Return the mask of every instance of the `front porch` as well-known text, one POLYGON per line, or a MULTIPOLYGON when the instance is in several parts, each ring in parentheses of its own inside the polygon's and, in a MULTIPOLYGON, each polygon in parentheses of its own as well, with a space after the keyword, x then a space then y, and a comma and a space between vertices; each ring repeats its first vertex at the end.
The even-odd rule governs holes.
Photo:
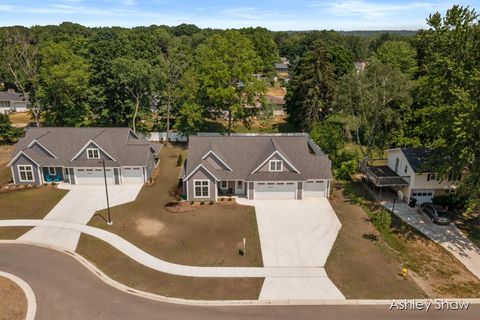
POLYGON ((65 181, 64 176, 64 167, 51 166, 49 167, 46 166, 41 168, 42 172, 42 176, 43 182, 51 183, 52 182, 57 182, 55 183, 63 182, 65 181))
POLYGON ((226 180, 222 181, 217 182, 217 197, 241 197, 245 198, 247 194, 247 182, 246 182, 242 180, 226 180))
MULTIPOLYGON (((381 162, 383 159, 377 160, 378 165, 370 165, 365 161, 360 161, 359 165, 359 169, 363 176, 362 180, 370 187, 375 191, 377 191, 380 198, 382 195, 386 190, 386 196, 391 196, 393 190, 401 190, 409 186, 410 182, 410 176, 400 176, 388 166, 381 162)), ((410 195, 406 195, 407 197, 410 195)))

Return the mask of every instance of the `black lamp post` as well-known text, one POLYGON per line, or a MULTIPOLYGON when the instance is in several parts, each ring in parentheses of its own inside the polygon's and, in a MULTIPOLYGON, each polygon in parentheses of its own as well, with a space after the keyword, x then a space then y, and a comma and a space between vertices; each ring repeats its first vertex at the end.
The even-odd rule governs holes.
POLYGON ((105 161, 103 158, 101 162, 102 163, 104 176, 105 189, 106 195, 107 205, 108 219, 107 224, 109 225, 113 225, 113 221, 111 219, 110 208, 109 203, 109 199, 107 183, 106 170, 105 165, 105 161))

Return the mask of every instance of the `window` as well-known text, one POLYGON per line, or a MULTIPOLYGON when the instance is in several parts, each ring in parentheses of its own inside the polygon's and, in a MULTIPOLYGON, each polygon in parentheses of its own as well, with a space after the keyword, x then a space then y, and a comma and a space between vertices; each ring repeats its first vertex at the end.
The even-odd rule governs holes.
POLYGON ((48 174, 51 175, 56 175, 56 168, 54 167, 48 167, 48 174))
POLYGON ((194 194, 195 198, 208 198, 209 196, 209 180, 194 180, 194 194))
POLYGON ((87 158, 90 159, 100 159, 100 156, 99 149, 93 148, 87 148, 87 158))
POLYGON ((282 171, 283 163, 283 161, 281 160, 270 160, 269 165, 270 171, 282 171))
POLYGON ((408 167, 406 164, 404 171, 406 173, 407 173, 408 167))
POLYGON ((221 181, 220 186, 221 189, 227 189, 227 181, 221 181))
POLYGON ((243 181, 237 181, 237 186, 238 188, 242 188, 243 186, 243 181))
POLYGON ((20 182, 32 182, 34 181, 33 174, 33 169, 31 165, 19 165, 18 168, 18 170, 20 182))

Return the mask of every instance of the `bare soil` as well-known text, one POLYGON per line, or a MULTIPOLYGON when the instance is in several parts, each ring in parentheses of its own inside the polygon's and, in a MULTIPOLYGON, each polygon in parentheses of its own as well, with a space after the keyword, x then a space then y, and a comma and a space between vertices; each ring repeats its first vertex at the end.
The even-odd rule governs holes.
POLYGON ((16 320, 25 319, 26 314, 27 310, 27 301, 24 293, 20 287, 9 279, 0 276, 0 320, 16 320))
MULTIPOLYGON (((182 153, 185 159, 186 150, 177 146, 165 146, 161 152, 161 160, 157 182, 152 187, 143 187, 135 201, 127 204, 111 208, 112 218, 114 222, 113 226, 107 226, 100 217, 93 217, 89 225, 113 232, 147 252, 163 260, 180 264, 206 266, 263 266, 255 212, 253 207, 234 204, 207 204, 201 205, 197 202, 190 210, 183 212, 170 212, 164 208, 166 204, 176 200, 175 195, 178 188, 178 177, 180 169, 176 164, 178 154, 182 153), (238 244, 244 237, 249 245, 246 256, 239 255, 238 244)), ((106 215, 104 210, 99 214, 106 215)))
POLYGON ((214 300, 243 300, 258 299, 264 280, 263 278, 206 278, 175 276, 157 271, 141 265, 118 251, 114 248, 102 241, 86 235, 82 235, 78 247, 77 252, 94 264, 107 275, 117 281, 131 287, 141 290, 165 296, 189 299, 214 300))

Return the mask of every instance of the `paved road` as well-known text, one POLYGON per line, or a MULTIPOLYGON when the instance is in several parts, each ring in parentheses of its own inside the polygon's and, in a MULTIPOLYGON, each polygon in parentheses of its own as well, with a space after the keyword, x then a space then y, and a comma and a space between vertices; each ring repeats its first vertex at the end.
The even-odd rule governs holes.
POLYGON ((471 306, 468 311, 434 312, 416 312, 388 311, 388 307, 384 306, 299 306, 225 307, 196 307, 163 303, 134 296, 120 291, 104 283, 70 256, 44 248, 17 244, 0 244, 0 270, 12 273, 24 279, 34 290, 37 300, 37 320, 46 319, 166 319, 286 319, 406 319, 480 319, 480 305, 471 306))

